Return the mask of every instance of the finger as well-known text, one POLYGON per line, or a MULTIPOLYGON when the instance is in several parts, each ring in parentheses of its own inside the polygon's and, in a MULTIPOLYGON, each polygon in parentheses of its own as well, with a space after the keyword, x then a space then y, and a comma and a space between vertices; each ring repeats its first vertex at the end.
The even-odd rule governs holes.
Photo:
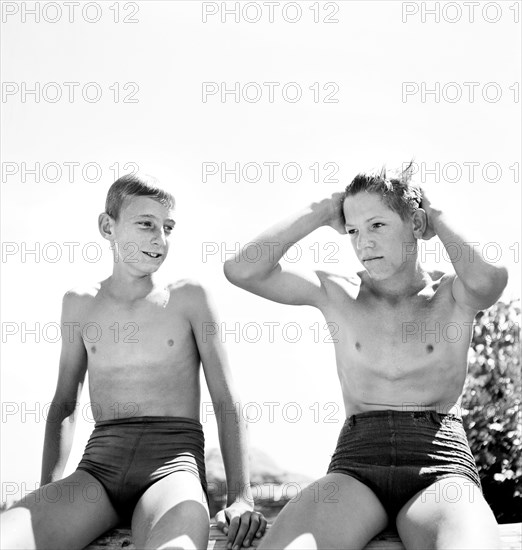
POLYGON ((216 514, 215 519, 218 530, 219 529, 225 533, 226 534, 225 528, 226 529, 228 530, 228 525, 226 519, 223 509, 216 514))
POLYGON ((236 537, 240 524, 240 520, 239 516, 234 516, 230 521, 228 533, 227 544, 227 548, 232 548, 233 543, 236 537))
POLYGON ((256 534, 256 537, 260 538, 261 537, 264 535, 267 527, 268 523, 266 519, 263 515, 261 515, 260 524, 259 528, 256 534))
POLYGON ((215 516, 215 521, 218 522, 224 522, 225 520, 225 515, 224 510, 221 510, 217 512, 215 516))
POLYGON ((249 547, 256 534, 260 526, 260 514, 256 512, 252 512, 250 516, 250 520, 249 527, 244 539, 243 544, 245 547, 249 547))
POLYGON ((222 522, 218 522, 217 524, 217 528, 221 530, 225 535, 228 535, 229 529, 227 524, 222 522))
MULTIPOLYGON (((241 548, 244 539, 249 527, 250 522, 250 518, 251 512, 244 512, 240 518, 239 527, 236 534, 232 547, 233 550, 241 548)), ((230 535, 229 538, 230 541, 230 535)))

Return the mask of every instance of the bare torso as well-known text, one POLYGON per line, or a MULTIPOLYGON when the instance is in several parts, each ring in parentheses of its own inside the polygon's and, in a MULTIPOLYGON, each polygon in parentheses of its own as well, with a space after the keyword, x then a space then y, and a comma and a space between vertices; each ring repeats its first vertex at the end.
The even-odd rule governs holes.
POLYGON ((200 358, 187 313, 190 299, 181 283, 166 288, 157 288, 144 298, 126 303, 111 296, 105 281, 83 293, 77 313, 82 329, 82 338, 87 353, 90 397, 93 418, 97 421, 138 416, 182 416, 199 420, 200 383, 199 376, 200 358))
POLYGON ((413 295, 393 303, 374 294, 368 284, 367 274, 362 272, 356 277, 350 278, 328 275, 325 281, 329 299, 322 313, 334 329, 332 333, 335 344, 337 367, 347 416, 373 410, 412 410, 435 409, 443 413, 460 414, 459 402, 467 371, 467 355, 470 343, 475 312, 458 306, 452 295, 452 277, 439 272, 430 272, 426 286, 413 295))

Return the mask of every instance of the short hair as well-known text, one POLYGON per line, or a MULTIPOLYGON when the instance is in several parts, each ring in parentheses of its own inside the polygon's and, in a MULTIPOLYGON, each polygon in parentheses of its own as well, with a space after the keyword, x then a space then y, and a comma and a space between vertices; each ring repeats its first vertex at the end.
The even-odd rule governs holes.
POLYGON ((105 206, 105 212, 116 221, 119 219, 123 203, 126 198, 140 196, 149 197, 159 202, 170 209, 174 208, 175 202, 173 195, 165 191, 159 187, 159 180, 155 177, 144 174, 137 173, 135 174, 127 174, 121 177, 112 184, 108 191, 105 206))
POLYGON ((411 161, 406 168, 400 171, 394 171, 394 177, 388 178, 385 165, 378 171, 363 173, 359 173, 345 189, 342 201, 343 206, 346 198, 357 194, 363 191, 376 194, 380 196, 385 205, 398 214, 402 220, 410 219, 414 212, 421 206, 422 198, 422 193, 420 187, 411 181, 413 173, 413 161, 411 161))

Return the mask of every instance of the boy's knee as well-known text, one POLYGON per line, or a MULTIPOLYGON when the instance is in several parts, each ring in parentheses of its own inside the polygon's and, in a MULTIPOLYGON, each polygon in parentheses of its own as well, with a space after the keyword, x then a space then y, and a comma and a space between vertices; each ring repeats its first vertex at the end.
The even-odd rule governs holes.
POLYGON ((0 514, 0 548, 12 550, 26 550, 36 547, 31 524, 31 515, 28 509, 18 505, 18 502, 15 506, 5 511, 0 514))

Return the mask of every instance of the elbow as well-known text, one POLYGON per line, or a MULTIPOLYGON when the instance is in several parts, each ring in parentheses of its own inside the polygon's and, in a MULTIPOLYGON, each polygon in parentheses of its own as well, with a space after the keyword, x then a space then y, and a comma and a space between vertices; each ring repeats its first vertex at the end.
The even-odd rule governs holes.
POLYGON ((228 281, 237 286, 242 287, 246 284, 251 277, 246 266, 236 260, 236 257, 226 260, 223 267, 225 276, 228 281))
POLYGON ((486 287, 489 292, 489 294, 493 294, 497 296, 497 300, 501 296, 505 289, 507 285, 508 281, 508 271, 506 267, 502 265, 494 265, 493 269, 488 278, 486 285, 486 287))
POLYGON ((223 267, 224 274, 227 280, 233 284, 236 284, 236 280, 238 279, 239 275, 239 271, 235 263, 235 259, 233 258, 225 261, 223 267))
POLYGON ((475 296, 480 297, 492 304, 496 302, 502 295, 507 285, 509 277, 507 268, 502 265, 491 266, 491 270, 486 277, 484 277, 479 281, 477 281, 473 284, 469 285, 469 289, 475 296))
POLYGON ((225 276, 229 282, 239 287, 250 291, 262 284, 274 269, 272 265, 263 258, 254 258, 248 259, 248 255, 244 252, 247 259, 240 259, 237 255, 225 261, 223 267, 225 276))
POLYGON ((76 401, 72 401, 64 400, 55 396, 51 402, 47 416, 47 421, 53 423, 60 423, 69 417, 73 416, 76 410, 77 405, 76 401))
POLYGON ((508 268, 502 265, 496 266, 496 270, 493 283, 497 293, 499 298, 504 291, 507 285, 509 279, 508 268))

